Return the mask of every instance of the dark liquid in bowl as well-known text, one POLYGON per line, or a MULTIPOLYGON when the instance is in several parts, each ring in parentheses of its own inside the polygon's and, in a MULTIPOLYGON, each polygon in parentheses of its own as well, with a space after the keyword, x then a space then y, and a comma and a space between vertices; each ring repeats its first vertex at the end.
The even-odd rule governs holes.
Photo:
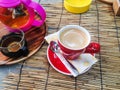
POLYGON ((29 52, 28 48, 27 47, 27 43, 25 39, 21 42, 20 43, 21 39, 21 36, 19 35, 14 35, 14 34, 10 36, 6 36, 2 38, 2 42, 1 43, 2 47, 7 47, 7 49, 3 49, 1 52, 5 55, 9 57, 16 58, 22 56, 27 56, 29 52))

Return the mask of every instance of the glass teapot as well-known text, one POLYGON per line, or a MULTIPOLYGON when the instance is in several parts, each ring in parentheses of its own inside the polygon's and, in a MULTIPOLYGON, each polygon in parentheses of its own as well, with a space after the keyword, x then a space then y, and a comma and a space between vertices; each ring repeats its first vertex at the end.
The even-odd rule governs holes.
POLYGON ((46 17, 46 13, 42 6, 39 4, 30 0, 0 0, 0 21, 5 25, 12 31, 14 32, 16 28, 17 29, 21 29, 24 31, 30 30, 28 29, 32 26, 41 26, 45 21, 46 17), (40 19, 39 20, 35 18, 36 12, 40 17, 40 19))

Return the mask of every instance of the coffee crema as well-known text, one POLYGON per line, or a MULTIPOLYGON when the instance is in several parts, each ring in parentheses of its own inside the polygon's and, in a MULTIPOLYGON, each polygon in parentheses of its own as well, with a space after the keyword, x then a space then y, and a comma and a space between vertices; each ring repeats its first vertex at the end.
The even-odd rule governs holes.
POLYGON ((11 43, 8 45, 8 48, 9 52, 18 52, 16 51, 20 50, 21 46, 20 42, 17 42, 15 41, 11 43))
POLYGON ((68 29, 64 31, 60 34, 60 40, 63 44, 64 46, 69 48, 72 49, 76 49, 74 50, 84 48, 88 43, 88 38, 85 32, 82 31, 78 29, 74 28, 69 28, 71 29, 68 29))

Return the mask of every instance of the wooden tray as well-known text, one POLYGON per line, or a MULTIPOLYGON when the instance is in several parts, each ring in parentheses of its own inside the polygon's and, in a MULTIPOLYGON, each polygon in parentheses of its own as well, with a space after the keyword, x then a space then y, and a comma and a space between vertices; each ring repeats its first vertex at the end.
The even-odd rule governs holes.
MULTIPOLYGON (((44 42, 44 38, 46 34, 46 24, 45 23, 40 27, 32 27, 31 29, 26 32, 25 33, 25 37, 28 43, 28 48, 30 52, 29 52, 28 56, 24 57, 17 58, 15 59, 4 56, 0 51, 0 65, 8 65, 17 63, 22 61, 28 58, 38 51, 44 42)), ((0 36, 4 35, 5 34, 9 33, 8 30, 3 30, 4 26, 2 29, 2 33, 0 30, 0 36)), ((1 25, 0 28, 2 27, 1 25)))
POLYGON ((99 0, 99 1, 109 4, 113 4, 113 1, 115 0, 99 0))

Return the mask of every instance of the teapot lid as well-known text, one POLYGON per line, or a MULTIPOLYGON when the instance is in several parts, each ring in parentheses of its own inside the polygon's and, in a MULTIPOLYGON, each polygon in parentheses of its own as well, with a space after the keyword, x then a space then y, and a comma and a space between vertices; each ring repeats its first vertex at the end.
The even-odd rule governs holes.
POLYGON ((19 3, 20 5, 21 0, 0 0, 0 7, 4 7, 8 8, 9 7, 14 7, 18 5, 19 3))

